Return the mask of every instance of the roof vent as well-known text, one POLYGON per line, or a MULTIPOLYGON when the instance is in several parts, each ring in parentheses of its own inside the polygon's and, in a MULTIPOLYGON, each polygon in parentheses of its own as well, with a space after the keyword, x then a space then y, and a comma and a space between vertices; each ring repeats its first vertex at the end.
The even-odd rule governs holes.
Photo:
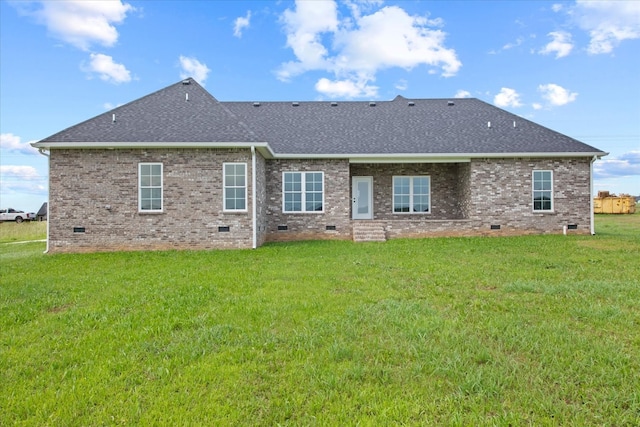
POLYGON ((186 79, 182 81, 182 84, 185 85, 190 85, 191 81, 190 79, 186 79))
POLYGON ((449 100, 447 104, 449 106, 454 106, 455 104, 453 101, 449 100))
POLYGON ((333 107, 338 106, 338 103, 334 101, 329 104, 333 107))
POLYGON ((115 123, 116 121, 116 115, 114 112, 112 115, 112 122, 115 123))
POLYGON ((255 107, 259 107, 261 105, 260 102, 254 102, 253 105, 255 107))
POLYGON ((375 101, 371 101, 370 103, 369 101, 369 105, 370 107, 374 107, 376 106, 376 102, 375 101))
POLYGON ((415 102, 413 101, 409 101, 408 104, 409 107, 411 107, 415 106, 415 102))
POLYGON ((487 123, 487 127, 490 128, 491 128, 491 123, 489 120, 487 123))
POLYGON ((292 102, 292 106, 296 107, 300 105, 299 102, 292 102))

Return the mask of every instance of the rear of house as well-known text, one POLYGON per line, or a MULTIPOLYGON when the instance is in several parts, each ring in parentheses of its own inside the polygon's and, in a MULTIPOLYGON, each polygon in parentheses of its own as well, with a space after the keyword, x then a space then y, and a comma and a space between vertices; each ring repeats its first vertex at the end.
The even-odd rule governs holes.
POLYGON ((499 235, 539 233, 592 233, 592 163, 607 153, 475 99, 442 100, 438 99, 409 100, 401 97, 385 102, 219 102, 192 79, 187 79, 69 128, 33 145, 50 156, 49 247, 50 252, 173 249, 254 248, 270 241, 317 239, 383 240, 400 237, 499 235))

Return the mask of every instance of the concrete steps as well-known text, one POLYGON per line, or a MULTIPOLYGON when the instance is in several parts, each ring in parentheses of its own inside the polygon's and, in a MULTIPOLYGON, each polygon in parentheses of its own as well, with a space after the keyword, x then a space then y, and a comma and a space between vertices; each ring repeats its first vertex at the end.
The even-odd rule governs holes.
POLYGON ((380 221, 361 220, 363 221, 353 221, 353 242, 385 242, 386 240, 385 223, 380 221))

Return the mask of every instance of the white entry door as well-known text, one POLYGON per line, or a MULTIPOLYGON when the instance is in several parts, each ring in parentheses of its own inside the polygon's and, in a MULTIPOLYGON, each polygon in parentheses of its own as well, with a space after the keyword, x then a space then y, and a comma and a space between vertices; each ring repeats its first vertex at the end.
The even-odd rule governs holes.
POLYGON ((352 219, 373 219, 373 199, 372 195, 373 177, 354 177, 352 179, 352 219))

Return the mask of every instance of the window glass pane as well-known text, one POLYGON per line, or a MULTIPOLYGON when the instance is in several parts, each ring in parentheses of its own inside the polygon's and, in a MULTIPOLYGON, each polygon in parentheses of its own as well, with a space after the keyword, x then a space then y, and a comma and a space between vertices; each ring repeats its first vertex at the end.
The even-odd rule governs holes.
POLYGON ((395 177, 394 180, 394 192, 397 194, 409 194, 410 186, 410 179, 407 177, 395 177))
POLYGON ((148 187, 151 183, 151 179, 149 175, 142 175, 141 173, 140 181, 140 185, 144 187, 148 187))
POLYGON ((318 193, 313 193, 311 194, 307 194, 306 197, 306 203, 305 210, 308 211, 322 211, 322 195, 318 193))
POLYGON ((408 195, 398 195, 394 196, 394 212, 410 212, 410 208, 409 204, 410 200, 408 195))
POLYGON ((159 164, 154 164, 149 166, 151 166, 151 174, 153 175, 160 176, 161 174, 161 165, 159 164))
POLYGON ((415 177, 413 181, 414 183, 414 194, 428 194, 429 190, 429 186, 428 179, 427 177, 415 177))
POLYGON ((413 206, 413 211, 416 212, 428 212, 429 203, 428 196, 424 195, 414 195, 413 206))

